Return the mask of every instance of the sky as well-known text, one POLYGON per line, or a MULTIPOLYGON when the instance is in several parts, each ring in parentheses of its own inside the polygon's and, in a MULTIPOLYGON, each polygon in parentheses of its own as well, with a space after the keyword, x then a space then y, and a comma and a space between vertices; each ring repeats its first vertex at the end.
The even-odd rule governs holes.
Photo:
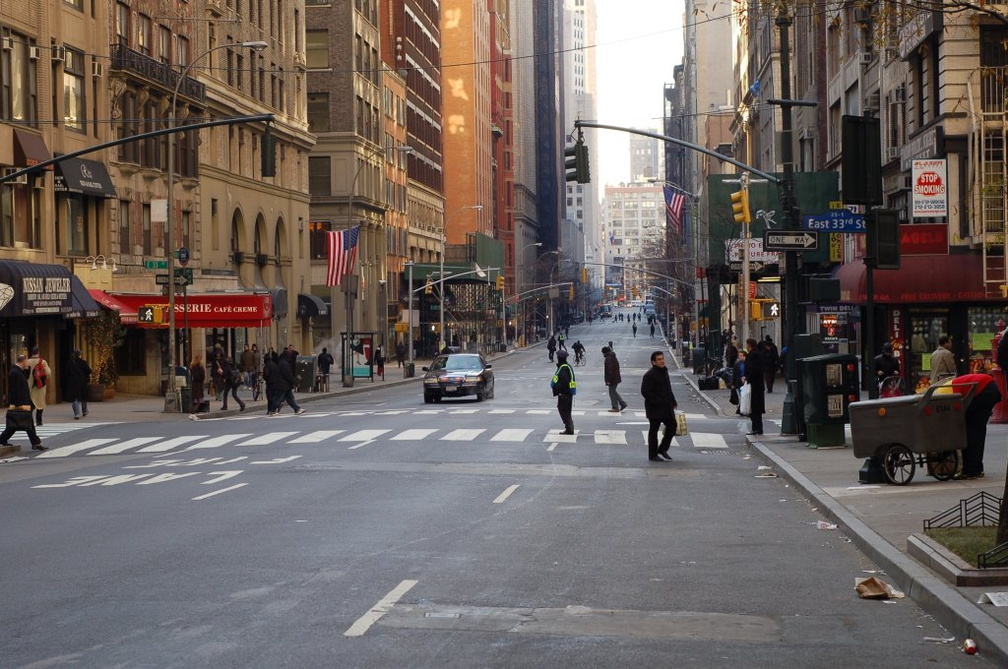
MULTIPOLYGON (((682 63, 683 49, 682 25, 684 8, 682 0, 596 0, 597 21, 596 40, 596 57, 598 98, 597 103, 599 123, 661 132, 662 100, 664 84, 672 81, 673 66, 682 63)), ((629 134, 610 130, 599 130, 598 147, 590 147, 592 177, 598 174, 600 187, 629 180, 629 134)))

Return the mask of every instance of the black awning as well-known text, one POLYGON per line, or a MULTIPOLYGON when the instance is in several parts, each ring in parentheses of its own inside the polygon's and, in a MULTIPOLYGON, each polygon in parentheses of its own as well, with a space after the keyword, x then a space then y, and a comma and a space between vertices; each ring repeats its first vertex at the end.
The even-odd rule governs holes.
MULTIPOLYGON (((15 128, 13 132, 14 136, 14 162, 16 167, 30 167, 51 159, 51 155, 41 136, 26 130, 15 128)), ((51 164, 42 169, 53 170, 53 165, 51 164)))
POLYGON ((77 276, 71 275, 71 297, 72 311, 65 314, 65 318, 90 318, 99 316, 101 307, 93 297, 77 276))
POLYGON ((329 311, 328 304, 319 297, 311 294, 299 293, 298 298, 297 316, 302 317, 323 317, 329 315, 329 311))
MULTIPOLYGON (((19 261, 0 261, 0 318, 34 317, 45 316, 64 316, 75 313, 73 281, 74 277, 67 268, 61 265, 32 263, 19 261)), ((81 284, 80 291, 87 295, 81 284)))
POLYGON ((103 163, 95 161, 76 158, 71 158, 60 161, 56 173, 55 192, 70 192, 90 196, 109 198, 116 198, 116 193, 110 177, 103 163))

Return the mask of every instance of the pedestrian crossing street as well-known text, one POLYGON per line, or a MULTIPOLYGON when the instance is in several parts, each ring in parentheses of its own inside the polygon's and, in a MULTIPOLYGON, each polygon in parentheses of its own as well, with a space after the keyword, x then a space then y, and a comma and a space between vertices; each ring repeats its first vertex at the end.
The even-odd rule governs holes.
MULTIPOLYGON (((337 429, 313 430, 286 430, 261 433, 241 432, 215 436, 200 434, 173 436, 145 436, 120 439, 112 437, 88 438, 69 444, 52 448, 35 456, 35 459, 54 459, 75 456, 93 456, 135 454, 159 454, 200 451, 205 452, 224 448, 322 446, 347 448, 351 450, 373 445, 387 445, 436 441, 476 447, 491 444, 546 444, 551 451, 565 446, 586 447, 594 446, 643 448, 646 443, 647 429, 610 429, 576 430, 574 435, 560 434, 558 429, 511 428, 496 429, 470 428, 430 428, 341 430, 337 429)), ((692 432, 685 436, 674 438, 673 447, 725 451, 730 447, 723 434, 692 432)))

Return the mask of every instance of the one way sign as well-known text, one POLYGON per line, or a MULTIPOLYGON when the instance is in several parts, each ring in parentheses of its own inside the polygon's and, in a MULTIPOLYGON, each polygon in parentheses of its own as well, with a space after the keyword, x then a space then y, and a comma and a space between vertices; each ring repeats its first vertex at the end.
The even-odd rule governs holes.
POLYGON ((818 245, 818 235, 816 232, 802 231, 768 231, 764 231, 764 248, 769 251, 794 251, 815 250, 818 245))

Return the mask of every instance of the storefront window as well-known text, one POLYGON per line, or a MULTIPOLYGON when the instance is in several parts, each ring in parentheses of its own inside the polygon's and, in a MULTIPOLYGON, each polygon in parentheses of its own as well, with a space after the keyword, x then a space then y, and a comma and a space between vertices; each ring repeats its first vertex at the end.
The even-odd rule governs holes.
POLYGON ((82 198, 74 197, 65 197, 63 201, 64 220, 63 224, 66 231, 65 243, 65 253, 87 255, 87 220, 85 202, 82 198))
POLYGON ((930 355, 938 346, 938 341, 941 336, 948 333, 949 325, 948 312, 924 312, 911 310, 908 349, 905 357, 906 363, 909 367, 909 387, 920 393, 929 386, 930 380, 930 355))
POLYGON ((1008 319, 1004 307, 985 306, 981 307, 970 307, 968 311, 969 333, 969 355, 968 359, 969 373, 989 372, 993 365, 993 351, 992 340, 997 333, 1005 328, 1005 324, 1008 319))

